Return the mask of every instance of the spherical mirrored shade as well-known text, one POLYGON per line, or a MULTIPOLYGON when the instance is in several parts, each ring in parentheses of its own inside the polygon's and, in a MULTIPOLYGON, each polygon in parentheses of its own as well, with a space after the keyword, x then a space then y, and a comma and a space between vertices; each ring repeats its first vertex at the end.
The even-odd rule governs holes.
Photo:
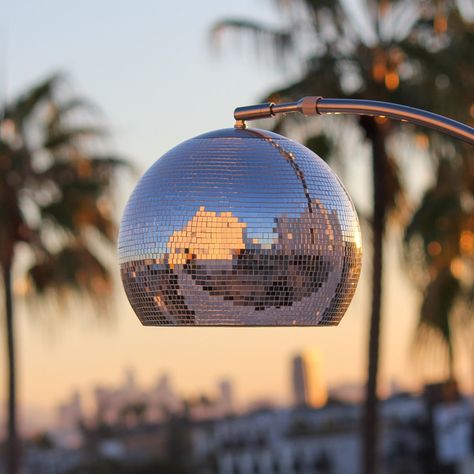
POLYGON ((130 303, 143 325, 257 326, 322 325, 337 325, 350 304, 359 278, 361 262, 361 241, 359 223, 353 204, 338 178, 320 158, 304 146, 277 134, 257 129, 222 129, 193 138, 175 147, 154 163, 138 183, 126 207, 120 228, 118 249, 122 280, 130 303))

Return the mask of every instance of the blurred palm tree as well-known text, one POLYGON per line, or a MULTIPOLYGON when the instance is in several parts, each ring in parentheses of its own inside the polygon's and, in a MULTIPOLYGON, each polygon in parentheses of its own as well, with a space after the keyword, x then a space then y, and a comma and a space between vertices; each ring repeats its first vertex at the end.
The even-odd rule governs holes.
POLYGON ((472 334, 472 306, 474 294, 474 199, 473 190, 474 156, 465 152, 463 162, 457 166, 450 160, 444 159, 439 162, 435 184, 426 191, 420 204, 406 228, 404 241, 405 259, 408 265, 408 269, 422 296, 418 323, 414 341, 414 348, 419 353, 428 355, 431 363, 434 359, 433 349, 440 347, 447 366, 447 380, 455 381, 455 351, 456 339, 465 334, 472 334))
MULTIPOLYGON (((280 68, 297 68, 302 77, 287 86, 267 94, 267 99, 274 101, 293 100, 303 96, 319 94, 330 97, 349 97, 399 102, 453 116, 461 120, 471 120, 469 107, 474 101, 474 76, 472 72, 472 35, 454 2, 445 0, 434 3, 422 0, 370 0, 355 2, 324 0, 274 0, 283 13, 282 24, 271 26, 243 19, 223 19, 213 27, 213 37, 219 40, 226 31, 237 32, 242 40, 249 37, 265 48, 280 68)), ((373 474, 377 468, 377 377, 378 371, 383 269, 383 242, 388 217, 397 213, 404 205, 402 181, 395 158, 399 150, 396 146, 388 147, 388 138, 399 131, 397 125, 382 118, 361 117, 358 122, 370 144, 372 160, 373 210, 370 222, 372 233, 372 296, 369 339, 366 399, 365 403, 363 468, 364 474, 373 474)), ((431 140, 432 147, 442 146, 443 140, 431 140)), ((285 124, 280 121, 276 124, 280 129, 285 124)), ((414 132, 414 128, 406 127, 405 131, 414 132)), ((311 143, 322 142, 311 137, 311 143)))
POLYGON ((15 344, 14 323, 14 292, 57 296, 63 299, 74 291, 79 291, 101 304, 111 289, 111 274, 96 254, 97 242, 104 241, 113 244, 115 237, 115 226, 111 207, 112 191, 116 171, 126 163, 114 156, 97 154, 103 131, 93 125, 80 125, 89 122, 87 112, 92 108, 87 102, 68 93, 64 77, 56 74, 36 85, 0 110, 0 265, 3 279, 8 367, 7 401, 8 407, 8 436, 7 465, 9 474, 17 474, 20 469, 19 440, 17 430, 15 344), (23 251, 24 260, 29 262, 25 278, 13 278, 16 256, 23 251))
MULTIPOLYGON (((426 191, 419 205, 405 229, 404 256, 411 276, 422 296, 418 323, 413 345, 419 355, 426 354, 433 360, 433 348, 442 347, 447 365, 447 380, 455 380, 455 340, 457 335, 469 334, 472 329, 472 310, 474 281, 472 277, 474 249, 471 239, 474 235, 474 155, 471 148, 452 142, 448 145, 440 141, 431 144, 431 152, 437 164, 437 175, 434 185, 426 191)), ((452 81, 447 99, 452 98, 451 108, 463 120, 472 124, 474 116, 474 26, 464 22, 450 10, 442 23, 449 34, 449 48, 445 48, 428 58, 436 69, 441 71, 441 82, 452 81), (449 70, 455 71, 454 77, 449 76, 449 70)), ((419 50, 415 54, 426 55, 423 51, 419 50)))

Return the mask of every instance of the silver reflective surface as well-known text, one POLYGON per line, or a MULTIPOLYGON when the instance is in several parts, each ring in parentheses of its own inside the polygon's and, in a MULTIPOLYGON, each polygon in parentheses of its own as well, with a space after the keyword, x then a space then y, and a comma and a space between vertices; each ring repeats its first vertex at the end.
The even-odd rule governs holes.
POLYGON ((153 164, 138 183, 126 207, 120 229, 118 249, 122 280, 131 305, 144 325, 334 325, 339 323, 355 292, 361 266, 361 241, 359 224, 352 202, 337 177, 323 161, 307 148, 280 135, 257 129, 222 129, 186 141, 171 150, 153 164))

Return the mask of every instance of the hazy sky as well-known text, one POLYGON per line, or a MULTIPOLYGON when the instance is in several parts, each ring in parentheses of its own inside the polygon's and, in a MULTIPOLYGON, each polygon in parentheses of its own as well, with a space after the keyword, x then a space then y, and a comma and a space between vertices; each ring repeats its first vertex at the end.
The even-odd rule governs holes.
MULTIPOLYGON (((208 130, 232 126, 232 112, 235 106, 249 104, 291 76, 291 72, 277 71, 267 62, 258 66, 253 57, 244 55, 246 49, 229 44, 219 56, 210 51, 207 31, 216 19, 229 16, 242 16, 278 21, 271 0, 228 2, 209 0, 180 2, 158 1, 92 1, 70 2, 46 0, 9 2, 1 7, 0 30, 1 91, 9 97, 48 74, 57 70, 67 72, 74 90, 98 103, 111 130, 110 147, 128 157, 142 170, 178 142, 208 130)), ((169 372, 177 388, 187 394, 211 389, 220 377, 228 376, 235 380, 237 395, 242 401, 264 396, 286 401, 289 396, 289 359, 293 353, 307 347, 317 347, 323 356, 325 376, 330 384, 362 380, 364 376, 368 307, 368 249, 362 280, 350 309, 338 328, 221 329, 199 328, 145 328, 140 325, 128 304, 121 288, 117 288, 113 322, 95 323, 89 309, 80 303, 66 314, 38 315, 36 310, 20 303, 17 316, 21 400, 31 406, 50 407, 65 399, 73 389, 86 390, 94 385, 119 382, 126 366, 136 367, 138 381, 145 385, 153 383, 159 372, 169 372)), ((409 355, 410 338, 416 319, 416 298, 398 267, 398 249, 395 243, 388 254, 384 308, 382 374, 384 381, 393 378, 412 385, 417 381, 409 355)), ((122 195, 127 196, 131 189, 125 187, 122 195)))

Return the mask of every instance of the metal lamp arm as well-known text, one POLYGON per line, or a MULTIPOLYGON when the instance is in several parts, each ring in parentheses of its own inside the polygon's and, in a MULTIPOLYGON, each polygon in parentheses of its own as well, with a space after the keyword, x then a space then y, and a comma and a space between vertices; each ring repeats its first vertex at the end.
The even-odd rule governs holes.
POLYGON ((450 135, 474 146, 474 128, 449 118, 427 111, 407 106, 374 100, 340 99, 325 98, 318 96, 309 96, 294 102, 283 103, 279 104, 267 103, 236 108, 234 112, 235 126, 239 128, 245 127, 245 121, 271 117, 280 114, 299 112, 307 116, 327 114, 342 114, 376 116, 382 116, 421 125, 450 135))

